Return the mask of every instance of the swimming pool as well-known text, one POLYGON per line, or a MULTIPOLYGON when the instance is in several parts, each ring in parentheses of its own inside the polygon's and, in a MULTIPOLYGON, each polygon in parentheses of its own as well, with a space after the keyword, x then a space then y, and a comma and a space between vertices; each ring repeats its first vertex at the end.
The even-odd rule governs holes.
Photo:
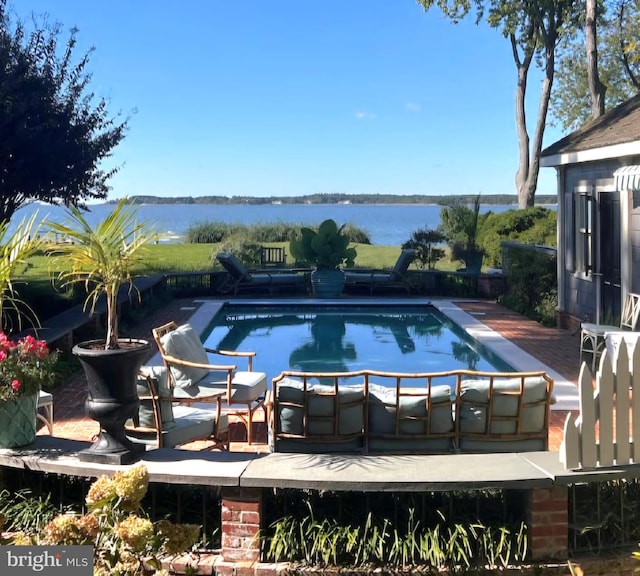
POLYGON ((205 346, 218 349, 237 350, 254 350, 257 354, 253 369, 266 372, 269 380, 284 370, 321 371, 353 371, 363 369, 403 372, 432 372, 461 369, 513 371, 513 367, 476 341, 431 305, 398 306, 310 305, 272 305, 227 303, 217 312, 204 335, 205 346))

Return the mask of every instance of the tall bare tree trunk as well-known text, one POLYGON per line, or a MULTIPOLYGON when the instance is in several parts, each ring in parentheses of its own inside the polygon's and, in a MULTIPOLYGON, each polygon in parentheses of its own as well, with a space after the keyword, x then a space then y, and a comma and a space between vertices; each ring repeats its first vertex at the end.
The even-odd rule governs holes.
POLYGON ((530 169, 530 154, 529 150, 530 144, 529 136, 526 124, 526 111, 525 100, 527 85, 528 73, 532 59, 533 53, 533 49, 529 50, 521 60, 518 50, 517 41, 514 35, 510 35, 510 39, 513 55, 517 70, 517 82, 515 104, 516 126, 518 137, 519 163, 515 180, 518 197, 519 208, 525 208, 527 205, 528 191, 528 184, 530 169))
POLYGON ((599 76, 598 67, 597 38, 597 0, 586 0, 586 17, 585 32, 587 60, 588 83, 591 102, 592 116, 595 119, 604 114, 605 110, 605 99, 606 87, 601 81, 599 76))
POLYGON ((538 114, 535 131, 531 148, 531 156, 529 172, 524 193, 521 197, 519 192, 519 205, 521 208, 534 206, 536 190, 540 167, 540 156, 542 149, 543 138, 546 125, 546 121, 551 93, 553 83, 555 62, 555 40, 553 40, 552 46, 547 46, 545 58, 546 63, 545 68, 545 77, 542 84, 538 114))

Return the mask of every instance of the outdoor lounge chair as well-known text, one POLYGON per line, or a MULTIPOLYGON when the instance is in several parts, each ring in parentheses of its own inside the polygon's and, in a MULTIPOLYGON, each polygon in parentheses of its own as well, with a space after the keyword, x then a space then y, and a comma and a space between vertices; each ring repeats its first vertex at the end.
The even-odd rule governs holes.
POLYGON ((629 292, 626 294, 621 317, 621 321, 619 326, 593 323, 581 323, 581 336, 580 359, 582 360, 585 353, 590 359, 590 365, 591 373, 595 374, 598 367, 598 363, 606 344, 606 333, 624 330, 636 331, 640 312, 640 295, 629 292))
POLYGON ((197 408, 190 405, 190 400, 185 404, 183 399, 174 397, 168 383, 167 370, 164 366, 142 366, 137 382, 138 396, 140 400, 140 407, 138 412, 125 426, 127 437, 134 442, 157 448, 171 448, 199 440, 213 441, 213 445, 206 448, 217 448, 229 451, 229 440, 228 419, 221 409, 221 400, 224 392, 220 390, 214 402, 210 396, 209 401, 214 403, 209 407, 197 408))
POLYGON ((367 287, 372 295, 376 288, 386 287, 387 288, 399 288, 410 292, 410 286, 404 276, 409 266, 416 257, 416 251, 413 249, 403 249, 396 262, 392 270, 388 273, 376 271, 365 271, 351 270, 345 271, 345 287, 367 287))
POLYGON ((237 294, 240 290, 245 289, 257 290, 266 289, 271 293, 280 288, 297 289, 306 287, 306 280, 303 274, 291 272, 263 272, 251 273, 234 254, 226 252, 221 252, 217 254, 217 259, 227 272, 229 276, 226 282, 219 289, 222 293, 230 292, 237 294))
POLYGON ((190 401, 194 403, 213 401, 217 402, 222 390, 222 407, 225 414, 238 416, 246 422, 248 443, 252 444, 252 426, 254 412, 260 407, 266 412, 264 402, 267 386, 266 374, 262 372, 254 372, 252 362, 255 352, 227 351, 209 349, 204 347, 196 331, 188 324, 177 326, 174 321, 151 330, 168 373, 169 388, 174 396, 183 402, 190 401), (235 364, 211 364, 208 354, 216 354, 239 359, 246 358, 248 367, 246 371, 240 371, 235 364))

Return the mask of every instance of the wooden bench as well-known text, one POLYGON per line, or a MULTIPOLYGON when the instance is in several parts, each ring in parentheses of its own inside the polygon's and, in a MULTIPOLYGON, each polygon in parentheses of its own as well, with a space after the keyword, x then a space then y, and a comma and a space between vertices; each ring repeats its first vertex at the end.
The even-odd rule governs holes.
POLYGON ((507 373, 461 370, 437 373, 394 373, 364 370, 356 372, 312 373, 286 371, 274 378, 269 405, 270 447, 274 452, 390 454, 426 454, 468 452, 523 452, 548 450, 549 411, 552 400, 553 381, 545 372, 507 373))
POLYGON ((284 247, 267 247, 263 246, 261 249, 261 268, 282 267, 286 267, 286 252, 284 247))

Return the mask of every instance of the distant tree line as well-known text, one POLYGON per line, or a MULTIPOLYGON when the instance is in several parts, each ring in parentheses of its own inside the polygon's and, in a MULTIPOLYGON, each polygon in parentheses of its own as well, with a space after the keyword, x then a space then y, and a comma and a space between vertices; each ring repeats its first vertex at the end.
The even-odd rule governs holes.
MULTIPOLYGON (((129 197, 133 203, 148 204, 230 204, 264 205, 276 203, 281 204, 338 204, 342 203, 361 204, 430 204, 446 206, 461 203, 474 204, 478 194, 460 195, 408 195, 386 194, 311 194, 313 195, 278 197, 273 196, 265 197, 241 196, 186 196, 164 197, 145 195, 137 195, 129 197)), ((481 203, 493 205, 518 205, 517 195, 501 194, 487 194, 481 196, 481 203)), ((536 195, 537 204, 553 204, 557 202, 557 195, 536 195)))

